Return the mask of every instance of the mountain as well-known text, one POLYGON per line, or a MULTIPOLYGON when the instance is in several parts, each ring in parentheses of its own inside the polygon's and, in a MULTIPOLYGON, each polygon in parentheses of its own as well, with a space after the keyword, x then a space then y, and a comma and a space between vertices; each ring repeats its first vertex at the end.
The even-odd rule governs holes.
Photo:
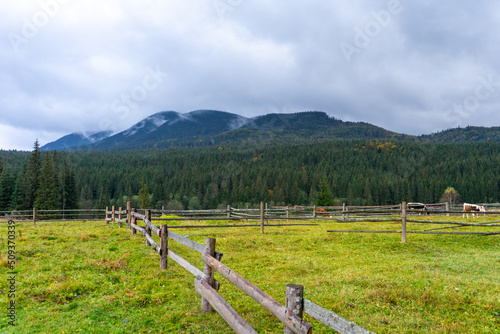
POLYGON ((198 110, 186 114, 182 114, 174 111, 160 112, 150 116, 126 130, 99 142, 94 145, 94 149, 118 149, 141 148, 168 146, 170 142, 181 141, 188 143, 195 138, 211 136, 236 129, 247 123, 248 119, 238 115, 225 112, 210 110, 198 110))
POLYGON ((428 135, 419 136, 419 140, 426 142, 439 142, 446 143, 469 142, 500 142, 500 127, 485 127, 469 126, 465 128, 458 128, 450 129, 428 135))
POLYGON ((126 130, 111 136, 109 132, 92 134, 91 136, 75 133, 43 146, 42 149, 74 150, 88 149, 95 150, 113 150, 159 148, 166 147, 219 146, 227 145, 250 146, 287 143, 302 143, 335 140, 362 140, 430 142, 500 141, 500 127, 492 128, 472 127, 452 129, 430 135, 414 136, 396 133, 368 123, 360 122, 345 122, 330 116, 324 112, 312 111, 289 114, 271 114, 249 118, 231 113, 213 110, 198 110, 183 114, 173 111, 159 112, 144 119, 126 130))
POLYGON ((39 149, 43 151, 58 150, 73 150, 78 149, 87 148, 91 145, 104 139, 110 136, 113 133, 110 131, 99 131, 101 132, 89 133, 73 133, 65 136, 53 142, 46 144, 39 149))
POLYGON ((256 145, 286 143, 296 143, 337 139, 388 139, 401 140, 407 136, 394 133, 367 123, 360 123, 346 122, 330 117, 325 112, 305 112, 290 114, 271 114, 249 118, 226 112, 211 110, 199 110, 184 114, 171 111, 158 113, 150 116, 126 130, 94 144, 92 148, 97 150, 134 149, 186 146, 237 145, 256 145))

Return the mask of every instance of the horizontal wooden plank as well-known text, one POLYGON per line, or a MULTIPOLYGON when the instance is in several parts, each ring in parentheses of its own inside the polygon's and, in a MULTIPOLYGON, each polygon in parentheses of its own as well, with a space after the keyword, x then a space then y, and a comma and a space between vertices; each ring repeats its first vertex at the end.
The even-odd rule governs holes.
MULTIPOLYGON (((205 250, 205 246, 185 237, 179 235, 169 230, 168 233, 168 237, 177 242, 183 245, 200 253, 203 253, 205 250)), ((215 257, 220 260, 222 258, 223 254, 223 253, 216 251, 215 252, 215 257)), ((172 227, 167 227, 170 228, 172 227)))
POLYGON ((200 253, 204 253, 205 246, 187 238, 173 232, 169 230, 168 233, 168 237, 173 240, 183 245, 200 253))
POLYGON ((287 327, 296 334, 308 334, 312 332, 312 326, 297 316, 292 312, 244 278, 222 263, 206 253, 202 254, 203 261, 229 281, 271 313, 287 327))
POLYGON ((387 234, 396 233, 401 233, 401 231, 382 231, 358 230, 329 230, 326 232, 343 233, 389 233, 387 234))
POLYGON ((158 236, 160 236, 161 235, 159 227, 158 227, 153 224, 146 218, 143 219, 143 220, 148 227, 149 225, 149 227, 153 233, 154 233, 158 236))
POLYGON ((229 325, 236 333, 241 334, 258 334, 235 310, 206 282, 199 275, 195 279, 195 288, 196 292, 206 299, 210 304, 229 325))
POLYGON ((374 334, 373 332, 369 331, 331 311, 324 308, 310 301, 311 300, 304 299, 304 309, 303 311, 319 321, 333 329, 342 334, 374 334))
POLYGON ((199 276, 203 278, 205 278, 206 277, 202 270, 199 269, 177 254, 170 249, 168 249, 168 256, 173 260, 180 265, 189 272, 195 276, 199 276))
POLYGON ((142 214, 135 212, 131 212, 132 216, 136 216, 135 217, 140 219, 143 220, 147 217, 146 216, 142 214))
POLYGON ((143 235, 158 253, 159 254, 161 254, 161 249, 152 237, 148 234, 147 233, 145 229, 133 223, 131 223, 131 227, 142 233, 143 235))
MULTIPOLYGON (((420 231, 406 231, 407 234, 434 234, 439 235, 437 234, 444 235, 482 235, 486 236, 491 235, 495 235, 500 234, 500 232, 442 232, 420 231)), ((401 231, 380 231, 358 230, 329 230, 326 232, 341 233, 377 233, 382 234, 386 233, 387 234, 396 233, 401 234, 401 231)))

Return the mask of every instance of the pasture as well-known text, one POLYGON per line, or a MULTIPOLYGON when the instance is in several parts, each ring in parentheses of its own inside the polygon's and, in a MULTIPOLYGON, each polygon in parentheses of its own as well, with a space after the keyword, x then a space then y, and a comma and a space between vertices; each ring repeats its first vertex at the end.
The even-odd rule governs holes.
MULTIPOLYGON (((401 223, 347 223, 320 222, 318 226, 267 227, 263 236, 258 228, 226 228, 180 229, 174 231, 202 244, 207 236, 217 239, 217 250, 225 253, 221 261, 284 305, 286 284, 292 283, 304 285, 306 298, 376 333, 500 333, 500 236, 442 235, 408 235, 408 243, 402 244, 400 234, 350 234, 328 233, 331 229, 398 230, 401 223)), ((142 235, 132 235, 130 230, 106 225, 102 222, 38 222, 36 228, 30 223, 17 223, 16 237, 17 277, 16 289, 17 327, 9 327, 5 309, 8 288, 7 275, 3 275, 0 284, 2 299, 2 313, 0 317, 0 333, 233 333, 217 313, 205 314, 200 311, 201 297, 195 292, 193 276, 171 260, 166 271, 159 269, 159 255, 144 243, 142 235)), ((283 333, 283 325, 259 305, 216 274, 221 284, 220 294, 258 333, 283 333)), ((172 243, 173 250, 201 269, 203 265, 199 254, 172 243)), ((2 256, 1 261, 2 272, 7 273, 7 224, 1 223, 0 228, 2 256)), ((306 315, 304 319, 314 326, 314 333, 335 333, 306 315)), ((209 221, 205 222, 185 222, 185 224, 224 224, 228 222, 209 221)), ((409 224, 409 230, 424 230, 425 226, 409 224)), ((489 217, 474 220, 480 222, 499 218, 489 217)), ((459 231, 474 231, 472 227, 464 227, 459 231)))

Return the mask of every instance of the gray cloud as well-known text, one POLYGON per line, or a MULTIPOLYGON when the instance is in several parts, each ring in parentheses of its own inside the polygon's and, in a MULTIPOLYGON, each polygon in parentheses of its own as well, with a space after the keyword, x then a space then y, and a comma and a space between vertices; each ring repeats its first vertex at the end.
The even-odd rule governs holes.
POLYGON ((348 2, 332 1, 197 0, 105 1, 42 0, 0 3, 0 97, 2 112, 0 124, 0 148, 31 149, 35 137, 46 143, 70 132, 108 128, 122 130, 149 115, 162 110, 188 111, 205 108, 222 110, 252 116, 272 112, 293 112, 307 110, 321 110, 345 120, 370 122, 394 131, 416 134, 428 133, 458 126, 474 125, 499 126, 500 76, 498 53, 499 4, 484 0, 473 2, 463 1, 357 0, 348 2), (160 81, 151 77, 151 71, 162 73, 160 81), (491 87, 480 87, 486 79, 491 87))

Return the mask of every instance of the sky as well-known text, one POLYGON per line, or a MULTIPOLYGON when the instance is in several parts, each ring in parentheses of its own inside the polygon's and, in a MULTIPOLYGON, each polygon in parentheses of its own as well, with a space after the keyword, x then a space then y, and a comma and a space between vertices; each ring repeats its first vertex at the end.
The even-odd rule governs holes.
POLYGON ((184 113, 200 109, 222 110, 250 117, 271 113, 288 113, 316 110, 342 120, 368 122, 395 132, 419 135, 465 126, 500 126, 500 2, 487 0, 350 0, 273 0, 85 0, 3 0, 0 6, 0 149, 31 150, 36 139, 43 145, 70 133, 107 130, 122 131, 155 112, 172 110, 184 113))

